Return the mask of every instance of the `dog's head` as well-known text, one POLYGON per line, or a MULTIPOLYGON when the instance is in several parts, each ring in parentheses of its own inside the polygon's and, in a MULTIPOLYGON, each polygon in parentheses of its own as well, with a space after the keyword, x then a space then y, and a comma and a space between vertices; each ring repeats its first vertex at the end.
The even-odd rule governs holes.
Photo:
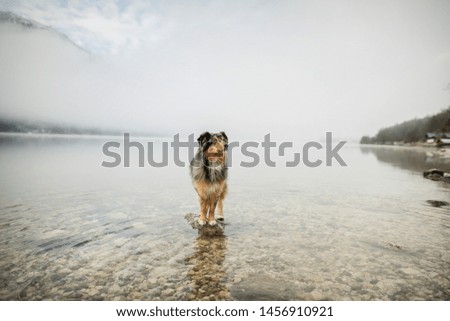
POLYGON ((199 136, 198 140, 199 146, 203 153, 203 157, 211 163, 216 164, 221 164, 225 162, 226 157, 226 153, 228 146, 228 138, 225 132, 214 133, 204 132, 199 136))

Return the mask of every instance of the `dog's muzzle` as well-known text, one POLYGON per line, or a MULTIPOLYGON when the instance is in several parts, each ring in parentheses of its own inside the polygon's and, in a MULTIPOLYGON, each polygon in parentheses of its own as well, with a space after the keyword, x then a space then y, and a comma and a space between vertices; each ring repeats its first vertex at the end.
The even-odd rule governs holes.
POLYGON ((222 152, 217 152, 211 153, 212 152, 207 152, 203 154, 208 161, 215 162, 222 162, 224 159, 224 153, 222 152))

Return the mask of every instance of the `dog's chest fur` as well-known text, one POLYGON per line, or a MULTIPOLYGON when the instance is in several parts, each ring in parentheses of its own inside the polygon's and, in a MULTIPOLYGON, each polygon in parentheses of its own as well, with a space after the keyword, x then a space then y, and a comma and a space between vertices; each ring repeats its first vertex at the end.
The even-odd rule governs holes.
POLYGON ((211 184, 220 183, 225 180, 226 180, 227 176, 227 168, 225 164, 221 164, 216 166, 210 167, 205 165, 202 161, 202 157, 201 153, 197 153, 193 160, 192 160, 190 168, 191 174, 193 181, 203 181, 211 184))
POLYGON ((192 179, 195 181, 203 181, 211 183, 211 184, 218 183, 226 179, 226 169, 224 165, 223 164, 216 167, 210 168, 209 168, 202 164, 200 164, 200 167, 192 166, 191 167, 191 171, 192 179))

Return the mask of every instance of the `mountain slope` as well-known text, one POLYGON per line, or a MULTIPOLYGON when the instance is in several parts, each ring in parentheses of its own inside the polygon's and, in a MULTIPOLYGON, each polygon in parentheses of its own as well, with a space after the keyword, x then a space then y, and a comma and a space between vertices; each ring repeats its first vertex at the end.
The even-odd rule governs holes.
POLYGON ((86 119, 77 119, 78 111, 88 108, 84 105, 86 100, 80 101, 82 90, 80 85, 82 76, 90 73, 92 68, 96 65, 99 59, 77 45, 65 35, 52 28, 9 12, 0 12, 0 42, 2 46, 0 52, 0 122, 2 131, 26 131, 49 132, 48 128, 64 128, 65 124, 73 130, 74 126, 83 128, 95 126, 86 122, 86 119))
POLYGON ((63 34, 52 28, 39 23, 33 20, 24 18, 13 13, 9 12, 0 11, 0 25, 10 25, 23 28, 23 29, 36 30, 45 30, 49 32, 63 40, 71 44, 75 47, 84 52, 90 55, 90 53, 83 48, 78 45, 70 39, 67 35, 63 34))

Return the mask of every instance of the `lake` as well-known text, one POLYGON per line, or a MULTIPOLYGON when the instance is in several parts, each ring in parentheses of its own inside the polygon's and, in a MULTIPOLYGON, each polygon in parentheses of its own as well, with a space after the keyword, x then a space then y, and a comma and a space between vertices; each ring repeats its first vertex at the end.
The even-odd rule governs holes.
MULTIPOLYGON (((197 197, 190 180, 188 168, 172 165, 163 168, 133 167, 102 168, 104 142, 121 138, 69 136, 1 134, 0 142, 0 300, 371 300, 450 300, 450 206, 434 207, 428 200, 450 202, 450 184, 423 179, 422 171, 436 166, 450 173, 449 161, 432 155, 431 149, 422 148, 345 145, 341 154, 348 166, 272 168, 262 164, 251 169, 234 165, 229 172, 229 194, 224 203, 225 232, 223 237, 201 237, 183 219, 188 212, 198 213, 197 197)), ((162 140, 156 139, 155 151, 162 140)))

